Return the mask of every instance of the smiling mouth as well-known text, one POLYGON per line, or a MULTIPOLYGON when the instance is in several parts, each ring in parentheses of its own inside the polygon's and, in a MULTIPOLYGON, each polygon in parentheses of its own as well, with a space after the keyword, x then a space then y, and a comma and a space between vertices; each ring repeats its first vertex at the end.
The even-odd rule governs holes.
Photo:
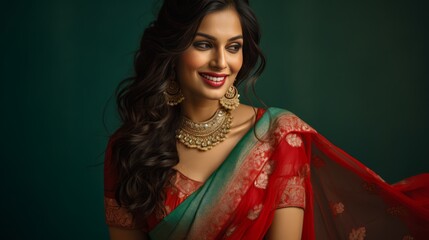
POLYGON ((200 77, 201 76, 205 83, 213 87, 221 87, 225 83, 228 76, 227 74, 206 73, 199 73, 200 77))

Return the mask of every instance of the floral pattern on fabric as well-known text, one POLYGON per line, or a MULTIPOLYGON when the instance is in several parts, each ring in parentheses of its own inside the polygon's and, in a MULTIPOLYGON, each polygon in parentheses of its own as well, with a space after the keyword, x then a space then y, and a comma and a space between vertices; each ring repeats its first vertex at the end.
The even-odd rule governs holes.
POLYGON ((262 171, 257 178, 254 183, 255 187, 262 189, 266 189, 269 179, 269 175, 273 172, 274 166, 274 162, 273 160, 269 160, 265 165, 262 171))
POLYGON ((251 220, 255 220, 259 215, 263 207, 263 205, 261 204, 259 204, 253 207, 253 208, 249 210, 247 217, 251 220))
POLYGON ((361 228, 353 229, 352 230, 349 235, 349 240, 364 240, 366 236, 366 228, 364 227, 359 227, 361 228))
POLYGON ((298 135, 294 133, 289 133, 291 134, 286 135, 286 140, 289 145, 293 147, 299 147, 301 146, 303 142, 301 138, 298 135))
POLYGON ((171 180, 172 186, 171 194, 177 194, 177 195, 180 199, 184 199, 186 198, 198 189, 203 183, 193 180, 187 177, 177 170, 176 173, 172 178, 171 180))
POLYGON ((273 134, 278 138, 276 139, 281 139, 286 135, 290 133, 295 131, 312 132, 316 133, 316 131, 303 121, 296 116, 292 114, 286 114, 288 115, 280 116, 277 120, 278 127, 275 130, 273 134))
POLYGON ((135 223, 132 214, 126 209, 122 207, 120 207, 115 199, 104 197, 106 223, 111 226, 122 227, 120 228, 131 229, 135 229, 135 223))
POLYGON ((345 208, 344 204, 341 202, 337 202, 339 203, 331 203, 330 205, 332 212, 333 215, 336 216, 344 212, 345 208))
MULTIPOLYGON (((207 206, 214 211, 208 211, 193 221, 191 227, 192 239, 218 239, 222 238, 241 239, 263 239, 264 228, 270 224, 270 215, 277 206, 286 184, 291 177, 302 178, 306 171, 297 171, 303 161, 308 162, 307 156, 311 156, 312 180, 316 182, 313 188, 309 177, 305 178, 305 196, 307 203, 304 220, 302 239, 310 240, 315 239, 315 235, 325 239, 332 239, 328 233, 331 229, 352 240, 370 238, 373 233, 380 233, 378 225, 372 225, 367 219, 373 220, 375 214, 381 217, 381 224, 399 221, 393 217, 385 217, 390 211, 394 215, 397 211, 392 206, 405 206, 409 217, 413 217, 417 215, 408 200, 397 199, 398 194, 386 184, 380 184, 379 178, 369 177, 373 172, 366 170, 363 165, 330 143, 322 136, 310 130, 305 132, 306 125, 295 116, 289 113, 277 117, 274 113, 272 129, 278 134, 275 139, 271 131, 265 139, 271 140, 272 148, 258 144, 253 145, 247 144, 238 148, 243 152, 234 160, 240 164, 236 166, 234 174, 223 186, 226 190, 219 193, 220 197, 207 206), (265 189, 256 187, 255 181, 263 170, 268 159, 285 160, 286 164, 276 164, 265 189), (349 216, 367 204, 356 204, 350 200, 357 200, 365 189, 367 193, 365 198, 376 204, 371 212, 366 216, 350 221, 349 216), (331 220, 325 236, 323 230, 315 232, 313 226, 322 226, 323 222, 312 220, 313 211, 331 220), (270 199, 270 205, 264 205, 257 218, 252 221, 247 218, 249 210, 266 199, 270 199), (288 143, 286 137, 289 133, 295 133, 303 139, 302 148, 295 148, 288 143), (334 219, 333 212, 339 213, 340 218, 334 219), (284 170, 285 175, 277 175, 280 169, 284 170), (330 201, 337 205, 332 210, 330 201), (313 199, 313 190, 318 198, 313 199), (297 165, 288 164, 290 160, 297 165), (236 176, 243 176, 238 181, 236 176), (259 152, 253 156, 254 150, 259 152), (285 126, 290 122, 292 126, 285 126), (277 156, 270 156, 274 152, 277 156), (277 124, 282 121, 286 124, 277 124), (379 201, 385 199, 389 202, 379 201), (283 158, 278 156, 288 156, 283 158), (343 207, 338 203, 343 203, 343 207), (266 151, 261 150, 265 147, 266 151)), ((388 239, 401 239, 405 240, 422 239, 428 228, 426 222, 411 219, 405 222, 410 229, 394 228, 387 230, 383 229, 381 233, 389 235, 388 239)), ((166 207, 168 212, 179 206, 191 191, 186 191, 188 184, 179 185, 183 188, 170 186, 166 190, 166 207)), ((115 191, 115 176, 110 171, 106 171, 105 196, 113 198, 111 193, 115 191)), ((153 229, 156 224, 149 223, 147 229, 153 229)), ((429 219, 425 212, 421 211, 425 221, 429 219)), ((107 160, 110 153, 106 151, 107 160)), ((424 208, 415 207, 419 210, 424 208)))
MULTIPOLYGON (((249 155, 246 156, 241 165, 232 178, 227 186, 225 186, 225 191, 221 198, 217 200, 223 204, 216 208, 212 208, 204 214, 205 221, 199 225, 194 225, 191 235, 196 236, 205 236, 209 239, 216 235, 223 225, 236 209, 245 194, 251 185, 254 185, 256 179, 264 166, 271 156, 274 149, 274 146, 272 142, 262 142, 262 141, 255 144, 250 151, 249 155), (212 224, 210 228, 201 227, 208 222, 212 224)), ((280 142, 278 138, 276 142, 280 142)))
MULTIPOLYGON (((258 135, 268 141, 258 141, 253 145, 245 150, 247 154, 244 159, 238 159, 237 162, 240 162, 239 168, 236 169, 232 178, 228 180, 228 184, 224 186, 221 197, 215 201, 220 203, 209 209, 200 216, 204 221, 194 222, 190 233, 190 239, 200 239, 199 237, 203 236, 207 239, 216 239, 217 235, 233 216, 239 205, 251 186, 253 185, 264 165, 268 160, 276 149, 284 149, 291 146, 287 143, 285 137, 290 133, 295 132, 301 136, 302 133, 317 133, 312 128, 296 116, 290 113, 285 113, 277 116, 268 131, 258 135), (209 229, 206 224, 210 224, 209 229), (282 148, 277 146, 283 145, 282 148)), ((281 192, 277 192, 278 198, 274 207, 290 207, 295 206, 304 208, 306 191, 303 177, 299 176, 300 173, 295 173, 300 184, 292 187, 293 179, 289 176, 281 180, 279 175, 278 181, 283 181, 281 188, 281 192), (280 201, 280 195, 284 195, 284 203, 280 201), (283 191, 289 180, 288 188, 283 191), (279 201, 282 205, 278 205, 279 201)), ((292 167, 289 171, 281 170, 290 173, 294 172, 293 165, 286 165, 282 168, 292 167)), ((306 160, 305 153, 298 158, 301 162, 306 160)), ((264 208, 258 218, 253 221, 258 221, 266 208, 264 208)), ((301 148, 296 148, 296 151, 302 153, 301 148)), ((297 155, 291 154, 291 157, 297 155)))
POLYGON ((272 149, 270 145, 268 144, 260 144, 255 150, 253 154, 252 155, 252 163, 247 164, 249 165, 252 164, 254 165, 250 167, 255 167, 256 170, 260 170, 268 160, 271 155, 272 149))
POLYGON ((400 206, 393 206, 395 207, 391 207, 386 210, 388 214, 389 214, 396 217, 403 217, 405 216, 407 211, 406 210, 404 207, 400 206))
POLYGON ((287 182, 285 189, 281 195, 279 204, 278 204, 277 208, 292 207, 298 207, 305 208, 305 189, 304 178, 295 176, 295 177, 290 178, 287 182))
POLYGON ((226 231, 225 236, 228 237, 232 235, 236 229, 238 227, 234 226, 230 226, 226 231))
POLYGON ((165 212, 163 213, 153 214, 148 217, 147 224, 147 228, 150 230, 154 228, 159 222, 173 211, 179 205, 186 200, 188 196, 195 192, 204 183, 189 178, 183 174, 179 171, 176 171, 176 175, 175 173, 170 180, 170 184, 165 190, 167 194, 165 202, 165 212))
POLYGON ((363 183, 363 187, 368 193, 372 194, 376 194, 378 192, 378 188, 376 184, 374 183, 365 182, 363 183))

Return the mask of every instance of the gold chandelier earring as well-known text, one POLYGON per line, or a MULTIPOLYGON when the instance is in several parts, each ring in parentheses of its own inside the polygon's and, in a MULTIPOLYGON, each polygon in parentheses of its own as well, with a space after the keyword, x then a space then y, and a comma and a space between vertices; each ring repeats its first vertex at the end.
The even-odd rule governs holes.
POLYGON ((239 104, 239 96, 240 96, 237 89, 234 85, 231 85, 228 90, 225 94, 220 100, 220 104, 226 109, 230 110, 234 110, 239 104))
POLYGON ((176 81, 172 80, 170 80, 167 85, 166 90, 163 92, 166 100, 167 105, 172 106, 174 106, 180 103, 184 100, 184 97, 182 93, 179 85, 176 81))

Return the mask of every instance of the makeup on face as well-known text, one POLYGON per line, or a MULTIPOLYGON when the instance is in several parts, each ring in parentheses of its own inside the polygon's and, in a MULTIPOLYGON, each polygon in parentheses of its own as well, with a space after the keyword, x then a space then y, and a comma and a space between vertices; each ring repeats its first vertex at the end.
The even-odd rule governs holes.
POLYGON ((220 74, 212 72, 200 72, 199 74, 204 82, 212 87, 219 88, 217 87, 222 87, 225 83, 228 77, 228 74, 220 74))
POLYGON ((199 103, 203 100, 213 100, 215 105, 218 100, 222 98, 230 86, 234 83, 235 79, 243 64, 243 54, 242 52, 243 40, 241 24, 239 16, 235 9, 224 9, 207 15, 203 18, 192 43, 179 58, 176 69, 176 75, 183 93, 185 97, 186 101, 195 101, 199 103))

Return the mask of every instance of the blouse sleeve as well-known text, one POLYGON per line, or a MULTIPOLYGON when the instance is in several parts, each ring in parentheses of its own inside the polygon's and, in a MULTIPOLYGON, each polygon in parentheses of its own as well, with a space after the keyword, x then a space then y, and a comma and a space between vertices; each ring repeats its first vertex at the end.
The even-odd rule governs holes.
POLYGON ((113 141, 111 137, 108 143, 105 153, 104 168, 104 196, 105 216, 107 225, 120 228, 127 229, 139 229, 141 225, 135 223, 137 222, 131 213, 125 207, 120 207, 115 198, 115 194, 118 184, 118 175, 115 166, 112 161, 112 143, 113 141))
POLYGON ((305 209, 306 203, 306 189, 310 183, 309 178, 309 169, 308 158, 302 134, 297 133, 288 133, 279 144, 279 152, 278 157, 281 158, 280 163, 281 165, 279 171, 281 171, 281 182, 278 194, 277 208, 296 207, 305 209))

